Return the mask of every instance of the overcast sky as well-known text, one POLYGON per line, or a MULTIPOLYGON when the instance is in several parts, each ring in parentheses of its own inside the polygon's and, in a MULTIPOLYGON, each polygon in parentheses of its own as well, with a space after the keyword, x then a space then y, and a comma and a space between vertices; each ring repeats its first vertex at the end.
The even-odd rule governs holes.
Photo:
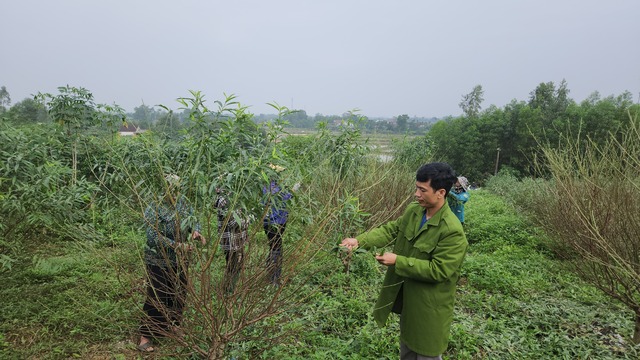
POLYGON ((118 104, 128 111, 141 104, 179 108, 175 98, 189 96, 189 90, 201 90, 211 106, 225 94, 233 94, 255 114, 275 112, 265 103, 274 102, 312 114, 339 114, 355 109, 370 117, 401 115, 432 117, 460 114, 459 101, 479 83, 485 90, 483 109, 493 104, 501 108, 513 99, 526 100, 539 83, 566 79, 571 97, 579 102, 596 90, 605 96, 630 91, 637 102, 640 90, 640 0, 392 0, 272 0, 182 1, 156 0, 56 0, 0 0, 0 45, 0 86, 6 86, 13 104, 38 92, 57 92, 56 87, 67 85, 89 89, 99 103, 118 104))

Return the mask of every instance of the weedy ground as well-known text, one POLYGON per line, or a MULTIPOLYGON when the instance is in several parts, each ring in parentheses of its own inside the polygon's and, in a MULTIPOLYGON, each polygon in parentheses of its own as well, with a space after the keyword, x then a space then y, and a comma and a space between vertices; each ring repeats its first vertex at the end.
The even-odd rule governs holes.
MULTIPOLYGON (((638 359, 640 349, 631 345, 633 313, 574 276, 544 247, 543 236, 502 199, 484 190, 473 191, 467 207, 466 229, 470 245, 460 281, 450 346, 444 358, 458 359, 638 359)), ((10 269, 2 274, 3 284, 0 294, 0 357, 4 359, 136 359, 143 355, 135 350, 136 330, 140 313, 142 277, 141 249, 144 235, 139 229, 131 228, 109 235, 110 241, 81 243, 74 242, 44 243, 36 239, 24 248, 10 269)), ((228 345, 226 357, 240 359, 396 359, 398 355, 398 319, 393 316, 386 328, 377 328, 370 315, 382 280, 383 270, 367 252, 354 253, 350 260, 349 272, 344 272, 344 254, 327 248, 316 260, 323 266, 302 289, 309 292, 309 300, 304 306, 273 320, 300 330, 295 337, 262 351, 259 339, 228 345)), ((160 358, 173 358, 179 351, 177 345, 168 340, 154 356, 160 358)))

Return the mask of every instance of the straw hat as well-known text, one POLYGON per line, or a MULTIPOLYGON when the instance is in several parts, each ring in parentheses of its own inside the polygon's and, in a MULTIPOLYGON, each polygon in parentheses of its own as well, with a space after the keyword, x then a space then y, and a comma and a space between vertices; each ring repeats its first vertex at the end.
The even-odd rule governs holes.
POLYGON ((460 183, 461 187, 466 191, 468 190, 469 186, 469 182, 467 178, 463 176, 461 176, 457 178, 459 183, 460 183))

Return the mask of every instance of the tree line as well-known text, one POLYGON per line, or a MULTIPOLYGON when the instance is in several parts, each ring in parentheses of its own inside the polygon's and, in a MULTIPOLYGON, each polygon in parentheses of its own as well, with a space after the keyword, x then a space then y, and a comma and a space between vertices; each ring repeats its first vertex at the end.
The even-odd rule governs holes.
MULTIPOLYGON (((127 122, 136 125, 143 129, 151 129, 169 134, 176 134, 188 126, 189 109, 181 109, 175 111, 163 106, 150 106, 143 103, 126 113, 127 122)), ((39 106, 37 98, 26 98, 11 105, 11 98, 7 88, 3 85, 0 89, 0 115, 16 124, 25 124, 52 121, 43 107, 39 106)), ((413 116, 402 114, 391 118, 380 117, 368 118, 366 122, 362 124, 362 130, 381 133, 406 133, 417 134, 424 133, 432 123, 438 120, 435 116, 430 118, 413 116)), ((320 123, 325 123, 331 128, 336 129, 340 126, 344 119, 349 117, 350 111, 342 114, 326 115, 319 113, 310 116, 304 109, 292 109, 281 119, 287 122, 289 127, 303 129, 317 129, 320 123)), ((273 121, 277 118, 278 114, 253 114, 253 121, 259 124, 273 121)))
POLYGON ((464 95, 460 105, 464 112, 463 116, 447 118, 434 124, 426 136, 431 143, 434 154, 437 158, 446 161, 473 181, 481 182, 499 171, 504 171, 519 177, 541 175, 536 172, 544 158, 541 154, 542 146, 557 150, 567 138, 583 140, 578 142, 579 146, 587 144, 588 140, 600 145, 613 134, 620 139, 630 127, 632 122, 637 121, 637 115, 640 111, 640 105, 633 102, 631 93, 626 91, 619 95, 602 96, 596 91, 581 102, 577 102, 569 97, 568 85, 564 80, 557 87, 553 82, 541 83, 531 92, 528 100, 513 100, 502 108, 492 105, 482 111, 483 91, 480 85, 476 86, 470 94, 464 95))
MULTIPOLYGON (((603 96, 596 91, 583 100, 578 102, 569 97, 570 90, 566 81, 562 80, 558 86, 552 82, 540 83, 530 94, 527 100, 514 100, 502 107, 491 105, 483 110, 484 92, 481 85, 475 86, 469 94, 463 95, 460 105, 464 115, 447 117, 442 119, 409 117, 406 113, 390 119, 361 117, 359 128, 365 133, 401 133, 418 137, 410 140, 410 144, 399 144, 407 151, 419 151, 423 153, 413 156, 420 164, 428 155, 447 162, 474 182, 481 183, 499 171, 509 172, 519 177, 535 175, 536 162, 542 161, 540 150, 542 145, 557 149, 562 139, 581 137, 585 142, 588 138, 600 144, 610 134, 623 135, 640 109, 640 104, 634 103, 631 92, 626 91, 618 95, 603 96)), ((126 115, 121 109, 116 108, 129 123, 174 137, 188 127, 189 109, 174 111, 166 107, 154 107, 142 104, 126 115)), ((27 98, 11 106, 11 99, 5 86, 0 89, 0 116, 14 123, 34 123, 51 121, 50 115, 40 106, 37 98, 27 98)), ((337 115, 309 115, 303 110, 292 109, 280 117, 285 127, 320 129, 338 131, 352 113, 337 115)), ((259 124, 267 124, 279 116, 274 114, 252 115, 252 121, 259 124)))

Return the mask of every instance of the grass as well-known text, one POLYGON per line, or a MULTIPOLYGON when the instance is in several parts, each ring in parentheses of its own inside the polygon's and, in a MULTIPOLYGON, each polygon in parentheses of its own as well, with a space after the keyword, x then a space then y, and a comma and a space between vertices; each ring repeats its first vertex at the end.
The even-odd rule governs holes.
MULTIPOLYGON (((631 346, 633 315, 629 310, 578 279, 544 249, 543 235, 529 224, 503 199, 484 190, 473 191, 467 206, 467 231, 471 246, 465 262, 459 288, 450 347, 444 357, 454 359, 638 359, 640 348, 631 346)), ((0 290, 0 358, 7 359, 134 359, 140 357, 133 345, 141 301, 136 290, 141 286, 142 266, 140 257, 143 234, 137 230, 127 230, 112 235, 110 243, 34 242, 20 254, 12 269, 3 273, 3 286, 0 290)), ((276 321, 299 332, 295 338, 262 352, 260 339, 231 344, 227 355, 242 359, 398 359, 398 320, 393 316, 387 327, 378 329, 370 314, 381 284, 383 270, 369 253, 358 253, 353 257, 349 273, 344 273, 340 254, 327 249, 315 260, 322 263, 322 269, 302 289, 311 295, 307 304, 270 321, 276 321)))
POLYGON ((634 359, 638 357, 640 348, 632 346, 633 313, 622 305, 608 298, 591 286, 582 282, 565 268, 563 263, 553 259, 543 245, 543 234, 529 224, 498 196, 482 191, 475 191, 468 205, 468 232, 472 244, 464 266, 462 283, 456 317, 452 332, 451 356, 457 359, 528 359, 543 358, 576 359, 634 359))
MULTIPOLYGON (((136 250, 129 245, 123 247, 102 245, 93 243, 80 244, 73 242, 64 242, 56 244, 33 243, 31 249, 20 258, 9 273, 4 273, 5 282, 0 294, 0 312, 2 316, 0 331, 4 339, 0 347, 0 358, 28 358, 46 359, 69 358, 85 358, 95 353, 116 354, 122 346, 118 344, 133 333, 137 308, 131 306, 139 300, 133 298, 131 287, 136 285, 129 275, 117 274, 116 267, 121 270, 134 263, 136 250), (90 350, 95 344, 101 344, 100 351, 90 350), (113 266, 115 261, 121 262, 118 267, 113 266)), ((140 268, 136 262, 135 269, 140 268)))

